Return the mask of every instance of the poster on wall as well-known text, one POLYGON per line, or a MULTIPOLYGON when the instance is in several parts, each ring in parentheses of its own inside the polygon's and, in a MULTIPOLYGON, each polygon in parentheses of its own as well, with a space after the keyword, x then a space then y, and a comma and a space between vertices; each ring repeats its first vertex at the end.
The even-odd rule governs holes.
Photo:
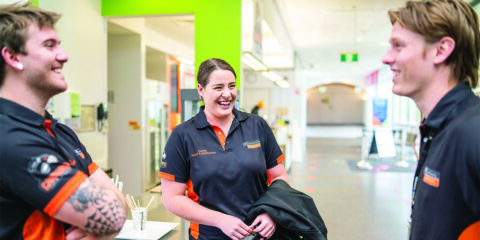
POLYGON ((388 106, 388 100, 384 98, 374 98, 372 102, 373 102, 373 125, 376 126, 382 126, 386 125, 388 106))
POLYGON ((80 93, 72 93, 74 92, 70 93, 70 100, 71 118, 74 119, 80 119, 81 113, 81 108, 80 93))
POLYGON ((94 131, 95 129, 95 105, 81 105, 81 109, 80 120, 81 124, 80 125, 80 131, 94 131))
POLYGON ((392 131, 391 129, 386 127, 388 122, 387 123, 388 113, 388 99, 384 98, 374 98, 372 102, 373 102, 373 123, 374 127, 377 127, 375 131, 373 137, 376 139, 371 143, 375 143, 378 150, 378 156, 381 158, 393 157, 396 156, 395 146, 392 131))
POLYGON ((171 79, 170 77, 171 82, 170 86, 171 90, 171 95, 170 93, 171 98, 170 103, 171 103, 170 107, 171 106, 170 111, 173 113, 177 113, 179 112, 178 105, 178 65, 176 64, 171 64, 171 79))

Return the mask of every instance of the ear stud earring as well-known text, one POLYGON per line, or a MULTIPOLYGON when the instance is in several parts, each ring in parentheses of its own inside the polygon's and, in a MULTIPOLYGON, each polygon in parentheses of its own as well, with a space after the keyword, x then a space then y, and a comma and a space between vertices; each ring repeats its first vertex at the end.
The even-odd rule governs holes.
POLYGON ((23 64, 21 63, 17 63, 16 66, 18 70, 22 70, 23 68, 23 64))

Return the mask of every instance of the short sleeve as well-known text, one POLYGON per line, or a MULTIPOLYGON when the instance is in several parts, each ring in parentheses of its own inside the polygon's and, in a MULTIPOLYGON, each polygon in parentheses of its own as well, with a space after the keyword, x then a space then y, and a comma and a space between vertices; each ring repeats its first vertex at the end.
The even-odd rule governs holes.
POLYGON ((32 135, 32 137, 26 138, 14 138, 19 140, 12 142, 8 142, 0 149, 2 167, 0 171, 1 179, 1 188, 5 191, 23 201, 28 203, 36 209, 41 209, 52 217, 60 207, 87 177, 87 174, 77 168, 76 164, 69 161, 54 149, 50 147, 38 137, 32 135))
POLYGON ((274 134, 270 127, 264 120, 263 123, 264 121, 265 137, 265 156, 267 165, 267 169, 273 168, 274 167, 281 163, 285 160, 285 157, 280 148, 278 144, 274 134))
POLYGON ((184 140, 185 130, 177 127, 172 132, 166 144, 162 158, 160 170, 159 177, 167 179, 173 181, 183 183, 187 183, 190 177, 189 173, 188 154, 186 150, 186 144, 184 140))

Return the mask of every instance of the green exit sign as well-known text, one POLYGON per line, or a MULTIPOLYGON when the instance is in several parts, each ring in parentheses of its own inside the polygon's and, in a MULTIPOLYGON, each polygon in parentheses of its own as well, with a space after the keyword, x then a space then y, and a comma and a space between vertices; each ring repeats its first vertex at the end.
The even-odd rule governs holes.
POLYGON ((356 52, 342 52, 341 55, 341 62, 358 62, 358 53, 356 52))

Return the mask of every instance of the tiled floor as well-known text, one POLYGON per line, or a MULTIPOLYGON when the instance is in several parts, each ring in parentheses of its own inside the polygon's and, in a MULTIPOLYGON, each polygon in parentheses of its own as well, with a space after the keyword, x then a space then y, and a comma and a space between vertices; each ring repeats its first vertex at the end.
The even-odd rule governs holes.
MULTIPOLYGON (((413 176, 412 171, 392 172, 384 168, 379 171, 368 171, 356 170, 348 166, 347 159, 360 159, 360 138, 324 138, 312 137, 307 139, 306 158, 303 162, 294 162, 289 173, 290 182, 293 187, 306 193, 313 197, 318 209, 326 224, 329 232, 328 239, 335 240, 402 240, 407 239, 407 221, 409 213, 409 204, 411 193, 411 184, 413 176)), ((158 196, 154 203, 154 207, 149 212, 149 220, 176 222, 181 223, 176 229, 162 239, 167 240, 186 240, 186 222, 166 211, 161 203, 160 194, 153 194, 158 196)), ((149 201, 151 193, 142 194, 142 201, 149 201)))
POLYGON ((352 170, 346 163, 346 159, 360 159, 360 139, 307 138, 307 161, 293 164, 290 174, 291 185, 305 192, 314 198, 318 209, 325 221, 329 231, 328 238, 335 240, 361 240, 365 239, 372 240, 402 240, 407 239, 407 222, 410 209, 409 203, 411 194, 411 183, 413 176, 413 172, 400 172, 352 170))

